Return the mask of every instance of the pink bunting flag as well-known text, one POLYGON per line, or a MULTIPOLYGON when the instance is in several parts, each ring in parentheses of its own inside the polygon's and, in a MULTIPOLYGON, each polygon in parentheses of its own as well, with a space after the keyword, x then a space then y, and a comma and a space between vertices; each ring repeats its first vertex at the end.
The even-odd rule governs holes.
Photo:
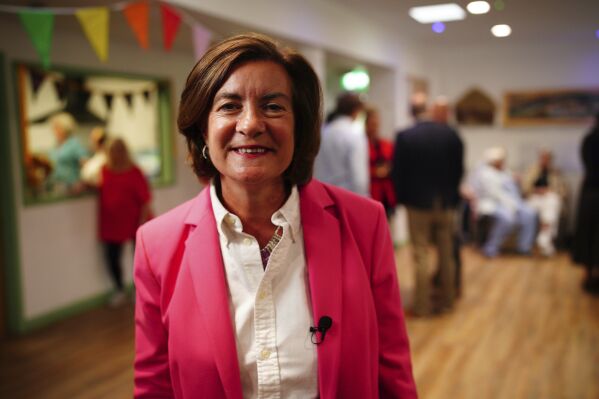
POLYGON ((171 48, 180 25, 181 21, 181 17, 177 11, 165 4, 160 4, 162 18, 163 28, 163 33, 164 47, 168 52, 171 48))
POLYGON ((195 57, 197 61, 202 57, 208 48, 210 44, 212 33, 203 26, 199 24, 193 25, 192 31, 195 57))

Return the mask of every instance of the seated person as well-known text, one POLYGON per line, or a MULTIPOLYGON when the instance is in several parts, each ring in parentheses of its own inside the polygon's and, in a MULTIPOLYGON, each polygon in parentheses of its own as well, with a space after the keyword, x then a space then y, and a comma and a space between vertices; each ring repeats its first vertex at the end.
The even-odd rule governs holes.
POLYGON ((552 152, 545 149, 540 151, 538 163, 530 167, 524 176, 522 182, 523 191, 527 198, 527 203, 538 212, 540 222, 539 231, 536 242, 542 254, 546 256, 550 256, 555 252, 553 241, 557 234, 559 221, 562 207, 566 194, 566 187, 559 173, 552 165, 552 152))
POLYGON ((500 147, 492 147, 485 151, 485 161, 475 173, 473 187, 476 198, 476 212, 479 217, 487 215, 493 219, 488 236, 483 246, 483 252, 486 257, 496 257, 504 241, 514 228, 518 228, 517 252, 529 255, 533 246, 536 229, 536 212, 523 200, 516 182, 511 173, 505 170, 506 150, 500 147))

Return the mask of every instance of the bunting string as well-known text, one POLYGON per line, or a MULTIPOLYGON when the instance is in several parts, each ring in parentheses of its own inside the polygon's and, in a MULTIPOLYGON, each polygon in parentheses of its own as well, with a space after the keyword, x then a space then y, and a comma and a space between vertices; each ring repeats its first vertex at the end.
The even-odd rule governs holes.
POLYGON ((170 51, 182 23, 190 27, 195 55, 198 59, 208 48, 213 33, 200 24, 189 13, 172 6, 167 0, 128 0, 101 7, 97 6, 87 5, 72 7, 32 7, 5 5, 0 5, 0 12, 18 14, 23 25, 43 66, 49 68, 51 61, 50 53, 55 22, 54 17, 58 15, 74 15, 79 21, 83 32, 100 61, 107 62, 109 54, 109 34, 110 12, 121 12, 130 28, 139 46, 144 49, 149 49, 149 3, 158 3, 160 7, 163 37, 163 47, 165 51, 170 51))

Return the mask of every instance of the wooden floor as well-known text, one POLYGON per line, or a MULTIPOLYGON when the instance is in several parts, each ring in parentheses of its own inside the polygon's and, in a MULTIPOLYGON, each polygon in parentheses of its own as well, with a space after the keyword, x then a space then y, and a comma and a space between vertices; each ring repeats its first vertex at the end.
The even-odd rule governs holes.
MULTIPOLYGON (((467 248, 464 252, 464 292, 454 312, 433 318, 408 320, 408 329, 411 341, 414 370, 420 396, 425 399, 562 398, 599 399, 599 298, 585 295, 580 288, 583 270, 571 264, 564 254, 551 259, 504 256, 490 262, 467 248)), ((132 388, 133 328, 131 305, 116 310, 100 309, 21 338, 7 340, 0 343, 0 398, 131 398, 132 388)), ((397 252, 398 268, 403 294, 408 305, 412 290, 412 273, 409 248, 397 252)))

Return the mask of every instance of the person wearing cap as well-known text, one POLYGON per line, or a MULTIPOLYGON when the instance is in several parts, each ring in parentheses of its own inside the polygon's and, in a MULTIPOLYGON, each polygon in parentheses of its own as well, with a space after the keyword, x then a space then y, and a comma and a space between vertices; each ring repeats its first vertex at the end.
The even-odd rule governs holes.
POLYGON ((484 162, 477 173, 473 186, 476 194, 476 211, 478 216, 491 216, 493 220, 487 239, 483 246, 483 254, 488 257, 494 257, 498 255, 502 245, 508 236, 514 229, 518 228, 517 252, 524 254, 530 254, 534 242, 537 222, 537 213, 523 199, 516 181, 510 172, 506 170, 505 163, 507 154, 505 149, 501 147, 490 147, 484 153, 484 162))
POLYGON ((369 164, 368 141, 363 128, 356 124, 356 119, 363 110, 364 105, 358 94, 350 92, 343 92, 337 99, 336 108, 329 116, 322 132, 320 150, 315 160, 314 171, 315 177, 322 181, 348 190, 360 195, 369 196, 370 183, 369 174, 369 164))

